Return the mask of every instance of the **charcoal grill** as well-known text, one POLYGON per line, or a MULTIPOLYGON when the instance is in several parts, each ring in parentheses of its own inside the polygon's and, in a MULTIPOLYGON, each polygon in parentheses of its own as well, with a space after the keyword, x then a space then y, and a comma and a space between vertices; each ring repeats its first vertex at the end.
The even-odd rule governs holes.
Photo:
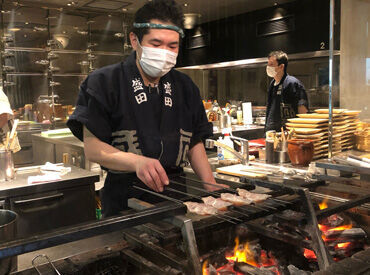
POLYGON ((321 233, 318 228, 317 217, 322 218, 330 215, 335 212, 342 211, 369 202, 370 196, 366 196, 357 200, 343 203, 337 207, 315 212, 310 197, 309 189, 285 184, 241 178, 241 184, 229 182, 230 188, 211 192, 204 189, 207 184, 183 175, 178 175, 170 179, 170 186, 163 195, 137 187, 142 191, 154 196, 160 196, 164 201, 153 206, 147 203, 134 199, 129 200, 129 206, 138 212, 82 225, 77 227, 69 227, 50 233, 0 244, 0 259, 69 242, 101 234, 125 229, 125 239, 130 244, 132 249, 121 250, 126 259, 139 266, 144 265, 155 274, 161 274, 165 272, 173 274, 201 274, 200 258, 195 236, 197 232, 206 232, 210 233, 217 230, 239 224, 257 232, 262 235, 303 247, 312 248, 316 254, 318 263, 321 270, 328 268, 334 262, 321 237, 321 233), (189 214, 185 217, 186 208, 183 204, 184 200, 200 201, 202 196, 210 196, 219 197, 222 192, 236 193, 235 187, 251 190, 259 186, 270 189, 269 194, 273 197, 254 205, 236 206, 231 207, 223 214, 207 217, 189 214), (306 226, 310 238, 307 239, 293 235, 286 235, 282 236, 254 220, 268 216, 284 219, 280 214, 288 210, 295 210, 303 213, 303 217, 297 217, 294 221, 299 226, 306 226), (167 249, 168 244, 180 238, 182 242, 182 249, 186 257, 180 257, 167 249), (136 251, 139 247, 146 254, 158 254, 165 264, 165 270, 136 251), (135 235, 136 228, 149 233, 148 237, 139 236, 135 235), (150 234, 163 240, 161 243, 150 242, 150 234), (176 230, 166 230, 166 224, 172 225, 176 230), (159 221, 163 221, 161 226, 154 226, 159 221), (182 187, 176 190, 176 186, 182 187), (176 199, 171 194, 176 195, 176 199))

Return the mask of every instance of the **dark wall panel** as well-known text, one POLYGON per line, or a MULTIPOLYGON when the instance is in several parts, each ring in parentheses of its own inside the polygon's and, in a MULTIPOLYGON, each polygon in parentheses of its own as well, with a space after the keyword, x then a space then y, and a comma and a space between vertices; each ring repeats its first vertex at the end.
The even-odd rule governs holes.
MULTIPOLYGON (((282 5, 255 11, 203 24, 193 30, 187 31, 180 57, 178 62, 178 66, 184 66, 204 64, 252 58, 265 57, 270 51, 280 49, 287 52, 288 54, 323 50, 328 50, 329 30, 329 0, 300 0, 282 5), (280 16, 293 16, 294 24, 294 29, 288 32, 263 36, 257 36, 256 29, 258 23, 280 16), (197 48, 188 48, 188 41, 194 34, 202 34, 205 40, 206 46, 197 48)), ((339 49, 339 20, 336 21, 335 41, 336 39, 335 47, 339 49)), ((340 14, 340 1, 336 1, 336 15, 340 14)), ((339 15, 335 17, 339 19, 339 15)))

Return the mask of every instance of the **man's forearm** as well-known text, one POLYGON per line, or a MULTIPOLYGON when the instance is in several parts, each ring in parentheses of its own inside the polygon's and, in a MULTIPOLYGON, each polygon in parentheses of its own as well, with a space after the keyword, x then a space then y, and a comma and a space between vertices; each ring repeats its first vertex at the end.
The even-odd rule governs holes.
POLYGON ((91 161, 99 164, 109 169, 121 171, 135 172, 136 163, 142 156, 127 152, 123 152, 104 142, 103 142, 97 138, 84 127, 84 149, 86 157, 91 161))
POLYGON ((120 151, 112 146, 101 141, 96 138, 90 137, 86 137, 84 143, 84 148, 86 157, 91 161, 99 164, 109 169, 119 171, 135 172, 136 163, 138 162, 141 156, 132 153, 120 151))
POLYGON ((188 157, 193 170, 199 177, 202 181, 209 183, 215 183, 215 180, 212 173, 211 167, 210 167, 203 143, 199 141, 199 143, 195 145, 189 150, 188 157))
POLYGON ((84 148, 86 157, 91 161, 95 162, 109 169, 118 171, 135 172, 138 178, 145 184, 152 189, 158 192, 162 192, 165 184, 166 185, 170 184, 166 173, 159 161, 159 160, 143 156, 128 152, 121 151, 95 137, 95 136, 84 127, 84 148))

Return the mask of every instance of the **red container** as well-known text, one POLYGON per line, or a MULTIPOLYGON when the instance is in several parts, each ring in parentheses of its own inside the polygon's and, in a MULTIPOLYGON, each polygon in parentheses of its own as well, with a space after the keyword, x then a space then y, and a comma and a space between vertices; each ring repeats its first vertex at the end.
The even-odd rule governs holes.
POLYGON ((300 139, 290 139, 292 140, 288 140, 288 154, 292 164, 295 165, 300 165, 307 166, 311 161, 313 157, 314 153, 314 149, 313 142, 312 140, 300 139))

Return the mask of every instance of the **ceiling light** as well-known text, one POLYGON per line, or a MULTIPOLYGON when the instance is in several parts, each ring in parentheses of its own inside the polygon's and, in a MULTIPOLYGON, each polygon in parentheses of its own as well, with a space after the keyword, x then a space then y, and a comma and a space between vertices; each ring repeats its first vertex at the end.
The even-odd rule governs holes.
POLYGON ((58 41, 59 43, 60 48, 66 48, 69 43, 69 41, 70 37, 68 35, 64 34, 54 34, 53 37, 53 39, 58 41))
POLYGON ((125 12, 127 11, 127 8, 122 8, 122 11, 125 12))
POLYGON ((67 6, 73 6, 77 5, 78 2, 74 1, 71 1, 67 3, 67 6))
POLYGON ((198 23, 198 19, 202 16, 200 14, 196 13, 188 13, 184 14, 184 28, 186 29, 190 29, 194 28, 194 26, 198 23))
POLYGON ((26 25, 30 24, 28 23, 30 22, 25 22, 26 25))
POLYGON ((8 30, 12 32, 20 31, 20 28, 12 27, 14 28, 9 28, 8 30))
POLYGON ((186 3, 184 3, 184 6, 187 7, 189 5, 186 3))
POLYGON ((275 1, 274 6, 277 6, 279 4, 276 2, 275 1))

